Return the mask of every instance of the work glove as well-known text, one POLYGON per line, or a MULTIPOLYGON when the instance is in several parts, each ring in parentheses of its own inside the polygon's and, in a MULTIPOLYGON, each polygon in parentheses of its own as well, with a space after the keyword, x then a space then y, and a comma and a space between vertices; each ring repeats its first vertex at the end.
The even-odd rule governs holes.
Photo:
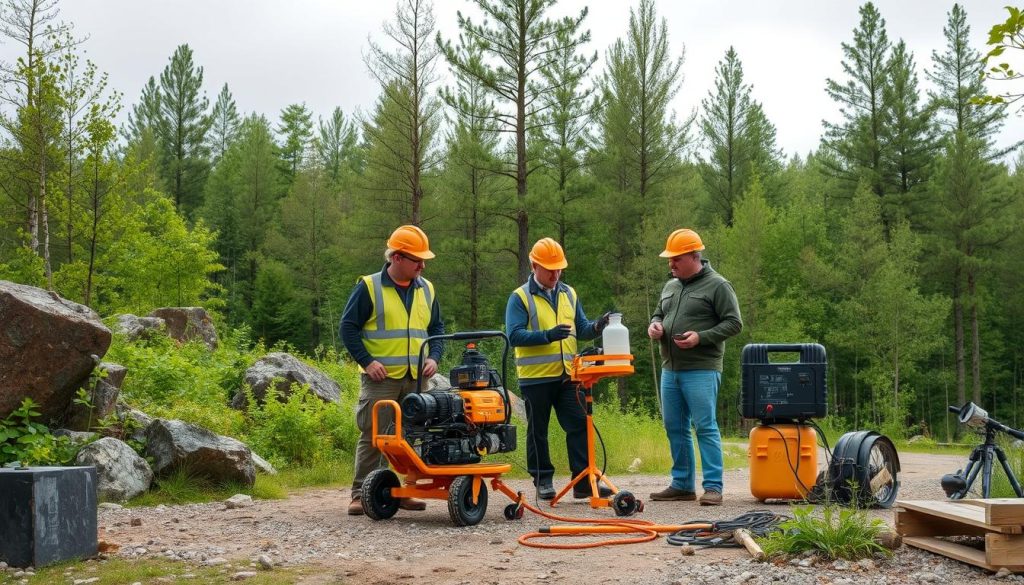
POLYGON ((600 334, 603 330, 608 324, 610 319, 611 311, 605 313, 599 318, 595 321, 595 332, 600 334))
POLYGON ((571 326, 567 324, 560 324, 544 332, 549 343, 550 342, 563 340, 570 336, 571 332, 571 326))

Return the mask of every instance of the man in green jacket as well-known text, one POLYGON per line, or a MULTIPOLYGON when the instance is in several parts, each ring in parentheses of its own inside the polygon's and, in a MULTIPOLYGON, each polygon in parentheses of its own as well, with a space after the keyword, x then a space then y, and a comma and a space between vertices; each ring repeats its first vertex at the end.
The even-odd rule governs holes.
POLYGON ((665 285, 648 330, 649 338, 660 341, 662 360, 661 396, 662 414, 673 460, 670 485, 664 490, 651 494, 651 499, 659 501, 696 501, 695 485, 696 473, 691 427, 695 428, 701 457, 704 492, 698 501, 702 505, 720 505, 722 501, 723 454, 716 414, 718 392, 721 381, 725 340, 741 332, 742 324, 738 302, 731 284, 700 257, 704 246, 697 232, 683 228, 669 234, 665 250, 659 255, 668 259, 672 277, 665 285))

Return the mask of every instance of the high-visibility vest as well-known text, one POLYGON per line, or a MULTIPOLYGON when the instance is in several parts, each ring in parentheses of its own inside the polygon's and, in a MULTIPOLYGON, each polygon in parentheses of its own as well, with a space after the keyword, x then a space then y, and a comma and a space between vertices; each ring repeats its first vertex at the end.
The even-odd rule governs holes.
MULTIPOLYGON (((571 372, 572 360, 577 348, 575 332, 565 339, 542 345, 518 346, 514 347, 517 374, 520 379, 528 379, 557 377, 565 373, 571 372)), ((552 308, 550 302, 541 296, 529 294, 529 282, 514 291, 522 301, 528 312, 527 331, 545 331, 563 323, 575 327, 576 303, 577 299, 575 291, 568 285, 559 282, 556 297, 556 308, 552 308)))
POLYGON ((415 380, 419 373, 419 352, 421 345, 429 335, 427 331, 431 319, 434 290, 432 283, 419 277, 416 282, 420 286, 413 286, 413 300, 409 311, 395 287, 381 285, 382 273, 360 277, 366 285, 373 304, 371 315, 363 327, 362 334, 364 346, 374 359, 384 365, 389 378, 400 379, 409 373, 415 380))

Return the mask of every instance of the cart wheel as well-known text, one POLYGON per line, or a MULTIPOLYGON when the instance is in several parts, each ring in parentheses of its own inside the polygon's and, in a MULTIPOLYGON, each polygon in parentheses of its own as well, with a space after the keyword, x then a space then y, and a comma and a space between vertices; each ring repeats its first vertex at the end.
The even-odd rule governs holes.
POLYGON ((400 500, 391 495, 391 489, 399 487, 400 483, 398 476, 391 469, 377 469, 367 475, 362 486, 362 504, 365 515, 374 520, 383 520, 393 517, 399 508, 400 500))
POLYGON ((504 516, 507 520, 512 521, 521 519, 523 516, 526 509, 522 506, 514 503, 507 505, 504 509, 504 516))
POLYGON ((634 495, 628 491, 620 491, 613 496, 611 503, 616 515, 619 516, 630 516, 636 513, 639 509, 641 505, 634 495))
POLYGON ((463 475, 455 478, 449 487, 448 506, 450 518, 456 526, 472 526, 478 524, 485 515, 487 506, 487 492, 486 485, 482 481, 476 504, 473 503, 472 487, 473 483, 473 476, 463 475))

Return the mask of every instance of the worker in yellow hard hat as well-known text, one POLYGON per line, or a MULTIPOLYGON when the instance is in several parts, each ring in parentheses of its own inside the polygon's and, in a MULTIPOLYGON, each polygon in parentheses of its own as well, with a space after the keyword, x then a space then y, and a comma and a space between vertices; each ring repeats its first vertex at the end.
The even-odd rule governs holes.
MULTIPOLYGON (((575 290, 560 279, 568 263, 561 245, 551 238, 543 238, 535 243, 529 255, 532 273, 527 282, 511 293, 506 308, 506 332, 514 349, 519 385, 525 400, 528 422, 526 443, 528 472, 532 475, 539 499, 550 500, 556 495, 553 485, 554 468, 548 449, 548 427, 552 408, 566 434, 566 444, 570 469, 574 478, 587 467, 586 422, 583 398, 570 378, 572 358, 577 351, 577 340, 594 339, 608 323, 610 312, 595 321, 588 321, 575 290)), ((581 481, 574 488, 574 498, 586 498, 591 496, 590 484, 581 481)), ((600 497, 609 497, 612 491, 600 485, 600 497)))
MULTIPOLYGON (((416 380, 422 376, 428 379, 435 373, 443 351, 443 343, 439 340, 430 342, 428 356, 419 364, 419 349, 428 336, 443 335, 445 330, 433 284, 421 276, 426 261, 435 257, 425 233, 416 225, 403 225, 395 230, 388 239, 385 254, 386 262, 380 272, 360 277, 349 298, 341 319, 339 334, 346 348, 360 368, 360 395, 356 415, 360 436, 356 449, 355 474, 348 514, 355 515, 363 514, 361 491, 363 480, 371 471, 387 465, 386 460, 372 444, 372 408, 377 401, 387 399, 398 401, 416 389, 416 380)), ((405 497, 399 507, 406 510, 424 510, 425 501, 405 497)), ((381 428, 388 428, 392 411, 384 408, 377 414, 381 428)))
POLYGON ((696 472, 691 427, 695 429, 701 457, 703 493, 699 499, 700 505, 719 505, 722 501, 723 454, 716 414, 718 392, 721 381, 725 340, 741 331, 742 323, 738 301, 730 283, 715 271, 701 253, 705 248, 700 236, 694 230, 683 228, 671 232, 660 256, 667 259, 672 278, 665 284, 648 329, 649 338, 660 341, 662 361, 660 400, 663 419, 673 460, 670 485, 664 490, 651 494, 651 500, 670 501, 692 501, 698 499, 695 492, 696 472))

